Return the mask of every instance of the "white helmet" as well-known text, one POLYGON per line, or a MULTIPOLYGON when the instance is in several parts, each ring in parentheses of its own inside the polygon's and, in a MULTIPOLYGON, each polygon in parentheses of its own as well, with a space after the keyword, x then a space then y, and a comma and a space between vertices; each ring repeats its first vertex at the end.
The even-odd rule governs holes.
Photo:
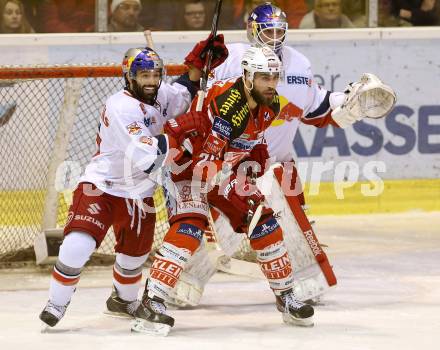
POLYGON ((242 58, 241 62, 242 74, 245 79, 247 71, 249 74, 248 79, 253 82, 255 72, 270 73, 279 73, 281 78, 283 72, 282 63, 276 54, 268 47, 249 47, 245 52, 242 58))

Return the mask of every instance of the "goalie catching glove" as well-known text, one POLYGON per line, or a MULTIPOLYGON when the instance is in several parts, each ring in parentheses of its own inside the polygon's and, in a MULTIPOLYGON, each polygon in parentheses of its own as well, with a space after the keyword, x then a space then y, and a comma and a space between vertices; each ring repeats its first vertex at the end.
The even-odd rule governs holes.
POLYGON ((213 38, 212 34, 205 40, 201 41, 195 45, 191 52, 185 57, 184 63, 187 65, 191 65, 200 70, 204 68, 208 51, 212 49, 212 57, 211 64, 210 68, 213 69, 219 66, 225 61, 228 56, 228 50, 224 43, 224 36, 220 34, 213 38))
POLYGON ((332 118, 342 129, 366 117, 375 119, 385 117, 392 109, 396 102, 396 95, 392 88, 384 84, 376 75, 369 73, 364 73, 359 82, 349 84, 345 92, 346 96, 343 103, 332 111, 332 118))

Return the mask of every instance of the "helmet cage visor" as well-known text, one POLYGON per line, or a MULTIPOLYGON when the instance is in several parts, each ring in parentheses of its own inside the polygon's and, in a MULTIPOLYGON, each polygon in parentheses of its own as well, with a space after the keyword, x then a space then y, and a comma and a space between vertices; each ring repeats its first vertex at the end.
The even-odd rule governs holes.
POLYGON ((277 51, 283 46, 288 26, 286 22, 271 22, 261 23, 253 22, 253 35, 256 41, 261 45, 270 47, 272 50, 277 51))

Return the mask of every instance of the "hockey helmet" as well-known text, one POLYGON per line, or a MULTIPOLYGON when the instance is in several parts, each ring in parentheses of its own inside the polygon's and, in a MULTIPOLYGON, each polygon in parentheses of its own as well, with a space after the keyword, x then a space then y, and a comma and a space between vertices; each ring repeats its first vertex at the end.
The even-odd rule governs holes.
POLYGON ((281 77, 283 70, 282 63, 276 54, 269 47, 263 46, 265 47, 251 47, 246 50, 241 61, 241 66, 243 74, 243 77, 245 77, 247 71, 249 74, 246 78, 253 82, 255 72, 268 73, 278 73, 281 77))
POLYGON ((162 60, 156 52, 152 49, 148 47, 143 48, 131 48, 125 53, 124 58, 122 64, 122 68, 124 75, 128 73, 131 79, 135 79, 137 71, 142 70, 148 70, 159 69, 163 72, 164 65, 162 60))

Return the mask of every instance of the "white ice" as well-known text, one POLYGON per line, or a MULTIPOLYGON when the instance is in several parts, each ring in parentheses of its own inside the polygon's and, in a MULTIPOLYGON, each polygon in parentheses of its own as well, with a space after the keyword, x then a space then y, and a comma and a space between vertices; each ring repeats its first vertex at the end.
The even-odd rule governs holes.
POLYGON ((196 308, 184 310, 170 310, 177 323, 167 338, 161 338, 129 333, 129 320, 110 318, 102 313, 105 301, 110 292, 111 271, 108 267, 85 271, 65 318, 49 333, 41 333, 42 325, 37 317, 46 302, 49 273, 32 270, 10 271, 0 270, 0 350, 19 349, 57 349, 61 350, 80 349, 156 349, 223 349, 280 349, 311 350, 350 349, 423 350, 440 348, 440 212, 384 215, 317 217, 317 233, 321 242, 328 245, 327 252, 338 279, 338 285, 324 296, 322 303, 315 308, 315 328, 290 327, 281 323, 281 316, 274 307, 274 299, 265 281, 218 274, 207 287, 201 305, 196 308))

